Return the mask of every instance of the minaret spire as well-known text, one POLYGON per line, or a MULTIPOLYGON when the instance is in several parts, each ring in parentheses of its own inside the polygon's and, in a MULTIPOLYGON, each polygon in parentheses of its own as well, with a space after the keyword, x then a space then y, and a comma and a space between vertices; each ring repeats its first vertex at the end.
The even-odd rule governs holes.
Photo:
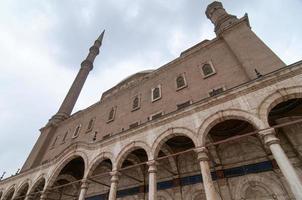
POLYGON ((62 121, 69 117, 73 109, 78 98, 82 88, 86 80, 89 73, 93 68, 93 64, 96 57, 99 53, 99 50, 102 44, 103 39, 105 31, 105 29, 90 48, 89 53, 86 58, 81 64, 81 67, 76 77, 65 98, 58 111, 49 121, 48 125, 55 124, 57 124, 62 121))

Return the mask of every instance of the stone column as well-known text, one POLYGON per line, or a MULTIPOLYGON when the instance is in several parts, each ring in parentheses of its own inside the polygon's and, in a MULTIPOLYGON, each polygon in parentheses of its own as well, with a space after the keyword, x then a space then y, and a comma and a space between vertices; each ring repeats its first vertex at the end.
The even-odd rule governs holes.
POLYGON ((116 200, 117 190, 118 183, 119 179, 119 175, 120 175, 118 171, 113 171, 110 173, 112 177, 111 178, 111 183, 109 196, 109 200, 116 200))
POLYGON ((148 200, 157 200, 157 179, 156 175, 157 171, 156 162, 153 160, 147 163, 149 167, 148 171, 149 175, 149 187, 148 196, 148 200))
POLYGON ((219 200, 219 197, 215 189, 215 188, 214 184, 212 180, 210 168, 209 163, 208 151, 205 147, 201 147, 196 149, 197 157, 200 165, 203 182, 204 187, 207 200, 219 200))
POLYGON ((288 183, 296 199, 302 200, 302 184, 294 168, 285 153, 280 144, 279 140, 275 135, 275 130, 272 128, 267 130, 261 131, 259 133, 262 137, 263 135, 264 142, 270 149, 281 171, 288 183))
POLYGON ((78 200, 85 200, 85 196, 88 189, 88 183, 86 179, 83 179, 82 182, 80 190, 80 192, 78 200))
POLYGON ((40 200, 46 200, 47 199, 47 195, 46 192, 42 192, 41 197, 40 195, 40 200))

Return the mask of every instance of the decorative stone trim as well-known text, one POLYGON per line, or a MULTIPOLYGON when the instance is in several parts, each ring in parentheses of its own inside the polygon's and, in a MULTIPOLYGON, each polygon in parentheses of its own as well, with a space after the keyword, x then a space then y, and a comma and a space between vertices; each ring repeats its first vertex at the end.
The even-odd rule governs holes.
POLYGON ((204 161, 209 161, 208 152, 207 148, 205 147, 201 147, 196 149, 195 150, 196 154, 197 152, 197 159, 199 162, 204 161))
POLYGON ((148 172, 151 173, 156 173, 157 171, 157 165, 158 163, 154 160, 150 160, 152 161, 148 161, 147 164, 149 167, 148 172))
POLYGON ((274 128, 269 128, 271 129, 267 129, 265 130, 259 131, 260 136, 262 136, 265 144, 269 147, 270 145, 275 144, 279 144, 280 142, 280 141, 276 136, 274 128))

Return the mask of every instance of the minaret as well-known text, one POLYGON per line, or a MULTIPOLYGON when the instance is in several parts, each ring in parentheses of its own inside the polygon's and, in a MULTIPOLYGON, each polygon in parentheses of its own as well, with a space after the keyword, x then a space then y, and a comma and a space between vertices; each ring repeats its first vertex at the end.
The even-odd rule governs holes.
POLYGON ((49 120, 48 125, 54 124, 55 125, 69 117, 73 109, 78 98, 82 88, 86 80, 89 73, 93 68, 93 63, 96 57, 99 53, 99 48, 101 47, 103 38, 104 37, 105 29, 94 43, 92 47, 90 47, 88 56, 86 58, 81 64, 81 67, 75 79, 66 96, 57 113, 49 120))
POLYGON ((207 17, 208 17, 215 26, 215 33, 218 35, 226 28, 234 23, 239 21, 237 17, 233 15, 228 14, 223 7, 222 3, 220 2, 214 1, 214 2, 208 5, 206 12, 207 17))
POLYGON ((99 48, 101 47, 104 34, 105 30, 104 30, 89 50, 89 53, 85 60, 81 63, 81 67, 76 77, 65 98, 57 113, 51 118, 46 126, 40 129, 41 133, 29 156, 28 157, 21 170, 22 171, 28 170, 41 164, 44 155, 47 150, 49 145, 49 141, 51 141, 57 128, 58 124, 70 116, 76 102, 89 73, 93 68, 93 63, 96 57, 99 53, 99 48))
POLYGON ((248 79, 253 80, 251 79, 259 78, 259 74, 263 74, 264 75, 275 70, 285 66, 285 63, 263 42, 253 31, 252 32, 247 13, 243 18, 238 18, 234 15, 229 14, 224 8, 221 2, 215 1, 209 5, 206 10, 206 15, 211 21, 214 25, 217 38, 224 43, 236 59, 244 71, 248 79), (255 73, 256 70, 258 73, 255 73))

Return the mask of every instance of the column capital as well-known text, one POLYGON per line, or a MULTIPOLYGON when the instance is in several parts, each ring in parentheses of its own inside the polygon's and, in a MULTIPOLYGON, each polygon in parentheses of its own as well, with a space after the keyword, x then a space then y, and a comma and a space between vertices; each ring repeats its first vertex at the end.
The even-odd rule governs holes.
POLYGON ((271 128, 267 129, 259 131, 259 135, 264 138, 263 139, 263 140, 266 145, 269 146, 273 144, 279 144, 280 142, 280 141, 276 136, 275 130, 274 128, 271 128))
POLYGON ((156 173, 157 171, 157 164, 158 164, 155 160, 151 160, 147 162, 147 164, 149 167, 148 172, 151 173, 156 173))
POLYGON ((195 151, 197 154, 197 159, 199 162, 202 161, 209 161, 208 153, 208 149, 205 147, 198 147, 200 148, 196 148, 195 151))
POLYGON ((121 173, 119 171, 115 170, 115 171, 110 172, 111 178, 111 182, 116 182, 116 184, 119 180, 119 177, 121 173))
POLYGON ((79 188, 84 189, 88 189, 88 185, 89 183, 87 179, 82 179, 81 182, 81 187, 79 188))

